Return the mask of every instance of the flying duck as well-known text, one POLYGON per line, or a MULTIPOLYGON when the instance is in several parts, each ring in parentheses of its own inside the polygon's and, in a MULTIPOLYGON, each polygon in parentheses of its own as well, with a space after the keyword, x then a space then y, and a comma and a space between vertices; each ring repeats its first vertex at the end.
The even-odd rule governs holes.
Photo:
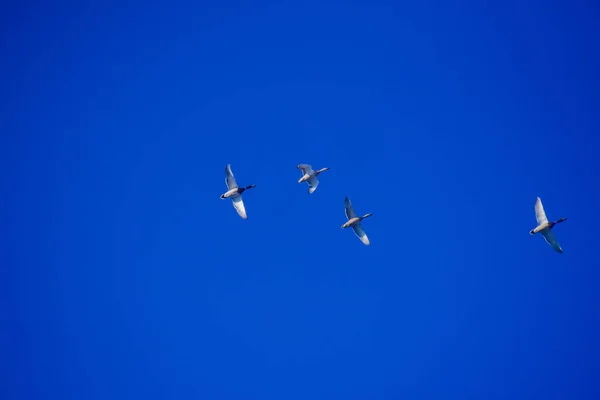
POLYGON ((537 233, 541 233, 545 240, 550 246, 552 248, 559 253, 564 253, 558 242, 552 230, 556 224, 560 223, 566 220, 568 218, 561 218, 554 222, 549 222, 546 216, 541 199, 538 196, 535 205, 535 209, 536 219, 538 224, 536 228, 532 229, 529 233, 533 235, 537 233))
POLYGON ((307 182, 309 188, 308 193, 311 194, 316 190, 319 183, 317 176, 323 172, 330 169, 328 168, 323 168, 316 171, 312 169, 311 165, 305 164, 301 164, 296 167, 302 171, 303 175, 298 181, 298 183, 307 182))
POLYGON ((251 185, 244 187, 238 187, 234 176, 231 169, 230 164, 227 164, 225 171, 226 180, 225 181, 228 188, 227 192, 223 193, 219 198, 224 199, 231 198, 234 207, 241 218, 247 219, 247 216, 242 198, 242 194, 244 191, 255 187, 256 185, 251 185))
POLYGON ((361 217, 357 217, 352 205, 348 197, 345 197, 345 213, 348 221, 342 225, 342 229, 349 227, 351 227, 358 238, 366 245, 370 245, 370 242, 360 223, 364 219, 372 216, 372 213, 368 213, 361 217))

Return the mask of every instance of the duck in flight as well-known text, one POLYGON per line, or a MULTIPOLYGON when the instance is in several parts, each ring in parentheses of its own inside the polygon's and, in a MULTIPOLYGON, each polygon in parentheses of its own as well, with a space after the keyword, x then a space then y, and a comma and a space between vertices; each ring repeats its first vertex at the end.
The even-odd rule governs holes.
POLYGON ((224 199, 231 198, 234 207, 241 218, 247 219, 247 216, 242 198, 242 193, 247 190, 255 187, 256 185, 251 185, 244 187, 238 187, 234 176, 231 169, 230 164, 227 164, 225 171, 226 180, 225 181, 228 188, 227 192, 223 193, 219 198, 224 199))
POLYGON ((361 217, 357 217, 352 205, 348 197, 345 197, 345 213, 348 221, 342 225, 342 229, 349 227, 351 227, 358 238, 366 245, 370 245, 370 242, 360 223, 364 219, 372 216, 372 213, 368 213, 361 217))
POLYGON ((529 233, 533 235, 537 233, 541 233, 545 240, 550 246, 552 248, 559 253, 564 253, 558 242, 552 230, 556 224, 560 223, 566 220, 568 218, 561 218, 554 222, 549 222, 546 216, 541 199, 538 196, 535 205, 535 211, 537 223, 538 224, 536 228, 532 229, 529 233))
POLYGON ((298 181, 300 183, 306 182, 309 187, 308 193, 311 194, 316 190, 319 183, 317 176, 323 172, 331 168, 323 168, 319 170, 313 170, 311 165, 305 164, 301 164, 296 167, 302 171, 303 175, 298 181))

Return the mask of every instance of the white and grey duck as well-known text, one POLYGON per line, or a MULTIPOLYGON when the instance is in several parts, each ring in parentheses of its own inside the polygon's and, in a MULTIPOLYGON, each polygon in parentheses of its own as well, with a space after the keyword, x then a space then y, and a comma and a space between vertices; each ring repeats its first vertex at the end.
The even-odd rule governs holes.
POLYGON ((361 225, 362 220, 369 217, 373 215, 372 213, 368 213, 360 217, 357 216, 350 201, 347 196, 345 199, 345 213, 348 221, 342 225, 342 229, 346 228, 351 227, 356 235, 361 241, 363 243, 368 246, 370 243, 369 239, 363 229, 361 225))
POLYGON ((306 182, 309 187, 308 193, 311 194, 316 190, 319 183, 317 176, 323 172, 328 170, 331 168, 324 168, 317 170, 312 169, 311 165, 305 164, 301 164, 296 167, 302 171, 303 175, 297 182, 300 183, 306 182))
POLYGON ((231 198, 234 207, 241 218, 247 219, 247 215, 242 198, 242 193, 247 190, 255 187, 256 185, 253 184, 248 186, 242 187, 238 187, 236 180, 232 172, 230 164, 227 164, 225 171, 226 180, 225 180, 228 190, 219 197, 223 199, 231 198))
POLYGON ((564 253, 558 242, 552 230, 556 225, 566 220, 568 218, 561 218, 554 222, 549 222, 546 216, 542 202, 539 196, 537 198, 534 209, 535 209, 536 219, 538 224, 536 228, 529 231, 530 235, 533 235, 537 233, 541 233, 545 240, 550 246, 552 248, 559 253, 564 253))

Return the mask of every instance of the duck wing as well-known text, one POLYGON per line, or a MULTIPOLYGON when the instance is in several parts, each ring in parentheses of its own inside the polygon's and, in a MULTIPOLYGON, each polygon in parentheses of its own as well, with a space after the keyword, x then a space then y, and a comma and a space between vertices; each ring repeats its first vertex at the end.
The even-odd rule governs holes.
POLYGON ((346 197, 344 203, 345 201, 345 213, 348 219, 349 220, 356 217, 357 216, 350 201, 348 197, 346 197))
POLYGON ((563 251, 558 242, 553 232, 550 228, 546 228, 540 232, 543 236, 546 241, 550 246, 552 248, 559 253, 563 253, 563 251))
POLYGON ((231 169, 230 164, 227 164, 225 171, 226 181, 225 181, 227 186, 229 190, 233 189, 238 188, 236 181, 231 169))
POLYGON ((304 173, 302 174, 307 174, 311 175, 313 172, 311 165, 305 164, 300 164, 296 167, 299 169, 304 173))
POLYGON ((538 225, 542 225, 548 222, 543 206, 542 202, 539 196, 537 199, 535 205, 535 210, 536 218, 538 225))
POLYGON ((356 224, 352 225, 352 228, 357 237, 366 245, 370 245, 370 242, 359 221, 356 224))
POLYGON ((308 193, 311 194, 316 190, 319 183, 318 179, 315 177, 311 177, 310 179, 306 181, 309 187, 308 193))
POLYGON ((233 205, 240 217, 247 220, 247 216, 241 194, 236 196, 231 198, 232 200, 233 205))

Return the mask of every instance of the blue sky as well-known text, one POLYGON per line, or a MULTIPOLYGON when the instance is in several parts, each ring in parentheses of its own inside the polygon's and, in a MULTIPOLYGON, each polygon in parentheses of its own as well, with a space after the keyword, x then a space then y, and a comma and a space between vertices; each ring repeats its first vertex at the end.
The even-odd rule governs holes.
POLYGON ((104 2, 72 4, 60 1, 7 5, 0 15, 0 94, 2 237, 0 289, 2 324, 0 397, 7 399, 443 399, 596 399, 600 396, 599 254, 593 227, 600 223, 598 110, 599 106, 598 6, 590 2, 428 2, 104 2), (534 201, 540 195, 550 219, 569 218, 554 231, 565 253, 555 253, 540 237, 527 234, 535 226, 534 201), (225 191, 224 168, 229 162, 240 184, 258 186, 243 195, 249 220, 243 221, 220 195, 225 191), (363 225, 373 244, 365 247, 350 230, 344 230, 344 197, 349 195, 358 214, 374 213, 363 225), (298 182, 300 162, 329 168, 313 196, 298 182))

